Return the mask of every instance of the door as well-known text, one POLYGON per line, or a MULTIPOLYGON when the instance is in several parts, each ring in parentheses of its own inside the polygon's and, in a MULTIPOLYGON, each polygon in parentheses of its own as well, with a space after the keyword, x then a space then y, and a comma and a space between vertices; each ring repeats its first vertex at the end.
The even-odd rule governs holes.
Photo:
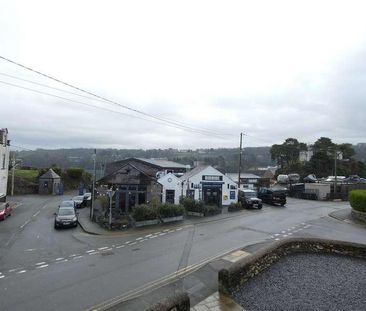
POLYGON ((175 190, 166 190, 166 203, 169 203, 174 204, 175 202, 175 190))

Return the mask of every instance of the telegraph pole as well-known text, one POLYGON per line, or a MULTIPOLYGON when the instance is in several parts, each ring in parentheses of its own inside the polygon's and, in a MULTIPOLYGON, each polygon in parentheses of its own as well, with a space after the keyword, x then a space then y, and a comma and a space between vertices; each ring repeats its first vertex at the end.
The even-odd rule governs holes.
POLYGON ((243 133, 240 133, 240 139, 239 156, 239 164, 238 181, 238 190, 240 190, 240 183, 241 173, 241 169, 242 153, 242 139, 243 133))
POLYGON ((96 149, 94 149, 93 160, 93 175, 92 192, 92 202, 90 212, 90 219, 93 220, 94 213, 94 209, 95 193, 95 189, 96 171, 96 149))
POLYGON ((11 188, 11 196, 15 195, 14 194, 14 183, 15 167, 15 156, 13 153, 12 162, 12 173, 11 188))
POLYGON ((337 150, 335 146, 334 161, 334 172, 335 176, 334 183, 334 199, 336 199, 337 187, 337 150))

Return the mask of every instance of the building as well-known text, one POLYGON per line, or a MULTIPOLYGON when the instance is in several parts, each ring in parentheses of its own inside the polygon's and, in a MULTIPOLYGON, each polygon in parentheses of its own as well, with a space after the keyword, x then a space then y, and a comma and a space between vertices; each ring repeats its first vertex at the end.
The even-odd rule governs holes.
MULTIPOLYGON (((261 177, 257 175, 249 173, 241 173, 240 180, 240 190, 249 189, 257 190, 260 184, 261 177)), ((238 183, 238 173, 226 173, 227 178, 228 177, 236 183, 238 183)))
POLYGON ((161 195, 161 201, 162 203, 166 203, 179 204, 179 199, 182 194, 182 182, 178 177, 171 173, 169 173, 165 175, 158 179, 158 183, 162 186, 161 195))
MULTIPOLYGON (((169 178, 177 178, 186 172, 186 166, 178 163, 162 159, 153 159, 129 158, 124 160, 114 162, 106 164, 106 175, 98 181, 99 184, 107 186, 108 188, 112 187, 115 191, 114 201, 116 206, 121 212, 128 213, 134 205, 141 204, 145 204, 151 202, 154 198, 160 201, 162 197, 163 186, 157 180, 169 174, 173 176, 169 178)), ((170 193, 168 191, 168 199, 170 193)), ((165 198, 167 193, 165 191, 165 198)))
POLYGON ((10 147, 10 141, 8 138, 8 130, 5 128, 1 129, 0 130, 0 202, 5 202, 6 200, 7 194, 8 172, 9 165, 10 147))
POLYGON ((197 200, 202 200, 205 204, 210 205, 225 206, 237 202, 237 184, 227 176, 211 166, 200 166, 202 167, 197 167, 183 175, 180 179, 182 187, 181 191, 181 195, 197 200))
POLYGON ((51 169, 49 169, 46 173, 39 177, 39 194, 59 194, 61 185, 61 177, 51 169))

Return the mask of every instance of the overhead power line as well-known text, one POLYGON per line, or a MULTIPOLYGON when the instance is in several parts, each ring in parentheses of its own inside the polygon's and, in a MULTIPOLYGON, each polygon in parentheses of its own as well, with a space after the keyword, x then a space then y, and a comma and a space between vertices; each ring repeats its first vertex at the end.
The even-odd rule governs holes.
POLYGON ((118 106, 136 113, 164 122, 177 126, 191 130, 205 132, 210 135, 223 136, 227 136, 230 134, 225 134, 216 132, 212 130, 196 127, 190 126, 183 123, 172 120, 154 115, 119 103, 97 94, 86 90, 63 81, 57 78, 51 76, 17 62, 0 55, 0 59, 2 59, 17 66, 37 74, 69 87, 92 96, 100 99, 111 104, 118 106))
POLYGON ((0 80, 0 83, 10 86, 22 89, 40 94, 49 96, 57 98, 62 100, 71 102, 90 107, 122 115, 134 118, 157 123, 161 125, 167 126, 196 133, 203 135, 210 136, 214 136, 218 138, 224 138, 218 134, 217 135, 208 133, 193 129, 189 129, 179 125, 174 125, 167 123, 160 122, 156 120, 152 120, 148 119, 138 116, 129 114, 99 106, 94 105, 79 101, 64 97, 46 92, 41 91, 12 83, 3 81, 0 80))

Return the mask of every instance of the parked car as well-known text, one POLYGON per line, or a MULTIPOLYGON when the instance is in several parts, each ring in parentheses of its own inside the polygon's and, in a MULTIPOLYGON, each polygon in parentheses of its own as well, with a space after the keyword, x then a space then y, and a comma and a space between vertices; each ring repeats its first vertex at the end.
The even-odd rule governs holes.
POLYGON ((277 204, 282 206, 286 204, 286 195, 285 191, 281 190, 277 190, 263 187, 258 192, 258 198, 259 198, 265 203, 276 205, 277 204))
POLYGON ((306 183, 313 183, 317 182, 317 178, 314 174, 310 174, 308 175, 305 177, 304 177, 303 181, 306 183))
POLYGON ((287 184, 289 181, 289 179, 288 175, 286 175, 280 174, 279 176, 278 174, 277 181, 280 184, 287 184))
POLYGON ((71 207, 75 208, 75 202, 72 200, 65 200, 67 201, 62 201, 60 205, 58 206, 61 207, 71 207))
POLYGON ((293 174, 288 174, 288 179, 289 183, 298 183, 300 180, 300 175, 296 173, 291 173, 293 174))
POLYGON ((88 192, 90 193, 84 193, 83 198, 84 207, 85 206, 90 206, 91 204, 92 197, 92 193, 88 192))
POLYGON ((55 215, 54 226, 55 229, 63 227, 76 227, 78 222, 77 214, 74 208, 75 207, 59 207, 58 212, 53 215, 55 215))
POLYGON ((12 209, 10 205, 8 204, 10 203, 0 203, 0 220, 4 220, 9 216, 11 216, 12 209))
POLYGON ((238 201, 241 202, 242 206, 246 208, 255 208, 262 209, 262 200, 258 198, 257 197, 256 192, 252 190, 241 190, 240 192, 239 190, 238 201))
POLYGON ((84 197, 83 195, 79 195, 72 198, 72 199, 75 203, 75 208, 80 208, 84 207, 84 197))

